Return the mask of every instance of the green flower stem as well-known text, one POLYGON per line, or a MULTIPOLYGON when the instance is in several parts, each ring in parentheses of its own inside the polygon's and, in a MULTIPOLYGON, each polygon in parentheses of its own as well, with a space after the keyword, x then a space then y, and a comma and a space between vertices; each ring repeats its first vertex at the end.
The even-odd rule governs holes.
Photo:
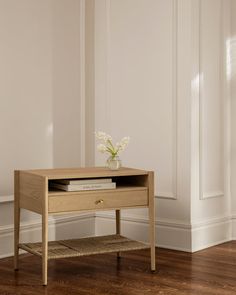
POLYGON ((110 140, 107 141, 110 146, 111 147, 107 146, 107 150, 110 154, 111 153, 112 158, 113 158, 117 155, 118 151, 118 149, 117 151, 110 140))
POLYGON ((114 152, 111 148, 107 147, 107 151, 112 154, 114 154, 114 152))
POLYGON ((114 153, 115 151, 115 149, 111 141, 108 139, 108 143, 110 144, 111 148, 113 151, 114 153))

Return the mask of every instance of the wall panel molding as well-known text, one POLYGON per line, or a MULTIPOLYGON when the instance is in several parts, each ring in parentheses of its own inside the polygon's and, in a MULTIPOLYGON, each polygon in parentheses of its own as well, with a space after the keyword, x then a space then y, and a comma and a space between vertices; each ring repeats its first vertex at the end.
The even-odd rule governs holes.
POLYGON ((110 132, 111 120, 111 73, 111 22, 110 18, 111 10, 111 0, 106 0, 106 116, 108 132, 110 132))
MULTIPOLYGON (((199 71, 198 69, 199 75, 199 92, 198 90, 199 98, 198 96, 199 102, 199 196, 200 200, 219 197, 223 197, 225 193, 224 186, 220 191, 219 189, 211 191, 204 191, 203 184, 204 174, 203 151, 204 147, 203 136, 202 137, 204 127, 203 124, 203 120, 202 116, 203 112, 203 93, 204 89, 203 76, 204 74, 202 68, 202 7, 202 0, 199 0, 198 11, 198 32, 199 48, 198 46, 199 52, 199 71)), ((224 25, 223 2, 224 1, 220 0, 220 13, 219 28, 220 36, 219 41, 220 39, 219 50, 220 50, 219 57, 219 89, 218 89, 221 100, 221 103, 224 107, 225 103, 225 98, 226 94, 224 91, 224 77, 225 73, 224 66, 224 43, 225 39, 224 30, 224 25)), ((221 155, 221 159, 220 159, 222 167, 224 167, 224 161, 223 163, 224 157, 224 127, 225 123, 224 116, 224 108, 223 106, 221 115, 222 117, 222 126, 221 124, 222 139, 221 141, 222 145, 221 149, 222 151, 221 155)), ((222 178, 224 178, 224 171, 222 171, 222 178)))
MULTIPOLYGON (((172 127, 172 131, 173 135, 172 140, 172 183, 170 192, 157 192, 156 198, 166 199, 170 199, 177 200, 177 179, 178 147, 177 137, 178 131, 178 67, 178 4, 179 0, 170 0, 172 4, 172 64, 172 118, 173 122, 172 127)), ((111 97, 111 43, 111 22, 110 18, 112 1, 110 0, 105 0, 106 37, 105 35, 106 43, 106 61, 106 75, 105 80, 106 86, 106 90, 104 102, 105 118, 107 131, 110 132, 109 128, 111 128, 111 109, 112 109, 110 97, 111 97)))
POLYGON ((178 192, 177 183, 177 179, 178 175, 177 171, 178 167, 178 143, 177 139, 178 135, 178 0, 172 0, 172 70, 172 108, 172 115, 173 125, 172 130, 173 134, 172 157, 173 160, 172 165, 172 193, 163 192, 159 192, 157 198, 164 198, 176 200, 178 192))
POLYGON ((86 144, 86 121, 85 115, 86 117, 85 101, 86 97, 85 96, 85 46, 85 0, 80 0, 80 128, 81 140, 80 155, 80 159, 81 163, 80 164, 83 168, 85 165, 85 160, 86 154, 85 156, 86 144))
POLYGON ((172 192, 163 192, 159 191, 155 197, 161 199, 166 199, 177 200, 178 191, 177 184, 177 179, 178 175, 177 171, 178 167, 178 143, 177 139, 178 135, 178 5, 179 0, 172 0, 172 121, 173 119, 172 128, 173 135, 172 140, 173 141, 172 148, 172 168, 172 192))
POLYGON ((167 192, 159 191, 155 197, 160 199, 164 199, 177 200, 178 191, 177 184, 177 179, 178 175, 177 171, 178 167, 178 143, 177 139, 178 135, 178 5, 179 0, 172 0, 172 122, 173 120, 172 126, 172 130, 173 134, 172 139, 173 144, 172 145, 172 192, 167 192))

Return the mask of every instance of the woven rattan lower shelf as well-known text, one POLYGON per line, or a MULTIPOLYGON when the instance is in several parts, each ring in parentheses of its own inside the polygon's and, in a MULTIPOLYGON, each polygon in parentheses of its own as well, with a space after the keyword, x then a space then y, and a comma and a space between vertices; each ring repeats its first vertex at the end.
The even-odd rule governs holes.
MULTIPOLYGON (((108 235, 110 236, 88 237, 90 238, 74 239, 69 240, 53 241, 48 243, 48 259, 52 259, 82 256, 99 254, 124 251, 145 249, 146 248, 150 248, 150 246, 140 242, 134 241, 120 235, 108 235)), ((20 244, 19 247, 20 248, 38 256, 42 256, 42 243, 26 243, 24 244, 20 244)))

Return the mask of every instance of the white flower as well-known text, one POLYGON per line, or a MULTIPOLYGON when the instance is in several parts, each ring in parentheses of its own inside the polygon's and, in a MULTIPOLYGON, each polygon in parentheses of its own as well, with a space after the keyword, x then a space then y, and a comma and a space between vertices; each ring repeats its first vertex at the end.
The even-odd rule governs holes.
POLYGON ((129 142, 130 138, 128 137, 124 137, 120 142, 116 143, 116 149, 119 151, 123 151, 125 149, 129 142))
POLYGON ((105 153, 107 150, 106 146, 103 144, 99 144, 97 147, 98 151, 102 153, 105 153))
POLYGON ((123 137, 120 142, 117 142, 115 146, 113 145, 112 141, 112 137, 108 134, 104 132, 98 131, 100 132, 95 132, 95 134, 96 138, 103 142, 97 146, 98 151, 102 153, 108 152, 111 156, 115 156, 119 154, 118 153, 124 150, 128 144, 130 139, 129 137, 123 137))
POLYGON ((106 144, 108 141, 112 141, 112 137, 110 135, 106 134, 104 137, 104 139, 103 139, 106 144))
POLYGON ((111 141, 112 141, 112 137, 108 134, 104 133, 106 132, 101 132, 101 131, 99 132, 95 132, 96 137, 100 140, 103 140, 105 144, 106 143, 110 140, 111 141))
POLYGON ((104 136, 106 135, 105 132, 98 131, 100 132, 95 132, 96 137, 100 140, 103 140, 104 136))
POLYGON ((124 137, 123 139, 122 137, 121 144, 126 147, 128 144, 130 140, 130 137, 124 137))

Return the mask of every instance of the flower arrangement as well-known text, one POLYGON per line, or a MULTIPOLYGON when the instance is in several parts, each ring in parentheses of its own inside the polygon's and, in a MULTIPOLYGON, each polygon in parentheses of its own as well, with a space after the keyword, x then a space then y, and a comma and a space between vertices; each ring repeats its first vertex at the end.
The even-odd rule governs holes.
POLYGON ((96 138, 102 141, 102 143, 98 144, 97 148, 99 152, 103 153, 107 153, 110 154, 111 158, 113 159, 121 152, 126 148, 130 140, 130 138, 128 137, 123 137, 119 143, 118 141, 115 145, 114 143, 113 145, 112 138, 110 135, 100 131, 101 132, 95 132, 96 138))

